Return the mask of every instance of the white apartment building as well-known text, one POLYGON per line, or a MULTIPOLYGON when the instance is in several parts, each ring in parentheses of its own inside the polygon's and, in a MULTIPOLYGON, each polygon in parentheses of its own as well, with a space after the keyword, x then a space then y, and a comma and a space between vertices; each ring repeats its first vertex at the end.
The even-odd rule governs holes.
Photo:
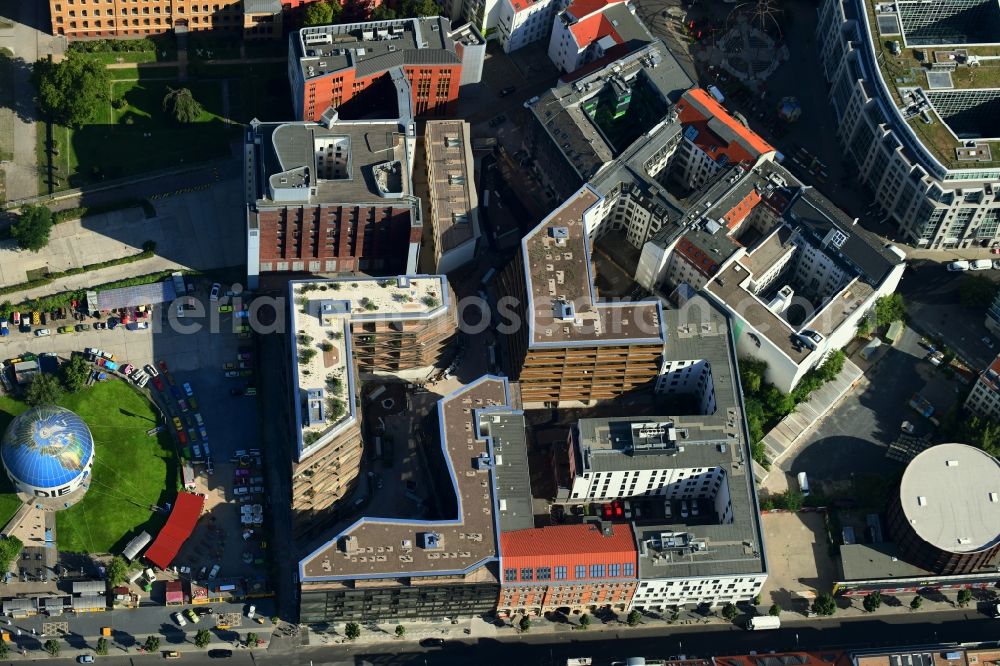
POLYGON ((634 9, 624 0, 576 0, 553 18, 548 51, 549 58, 562 72, 571 73, 591 62, 603 57, 618 46, 647 43, 655 40, 642 23, 634 14, 634 9))
POLYGON ((553 15, 559 4, 558 0, 502 0, 500 4, 499 17, 497 25, 497 35, 505 52, 509 53, 536 41, 548 39, 552 26, 553 15))
POLYGON ((930 0, 923 2, 876 3, 871 0, 825 0, 821 7, 816 35, 824 75, 830 85, 830 102, 838 119, 837 136, 860 181, 871 189, 886 218, 897 224, 903 240, 923 248, 957 248, 998 246, 1000 236, 1000 89, 989 85, 989 72, 981 68, 1000 66, 996 60, 980 58, 982 54, 996 52, 1000 35, 988 27, 1000 21, 1000 8, 994 3, 930 0))
POLYGON ((504 0, 462 0, 462 6, 461 13, 463 20, 472 24, 488 39, 494 37, 497 29, 502 5, 504 0))
POLYGON ((966 409, 981 417, 1000 421, 1000 355, 979 376, 974 384, 965 404, 966 409))

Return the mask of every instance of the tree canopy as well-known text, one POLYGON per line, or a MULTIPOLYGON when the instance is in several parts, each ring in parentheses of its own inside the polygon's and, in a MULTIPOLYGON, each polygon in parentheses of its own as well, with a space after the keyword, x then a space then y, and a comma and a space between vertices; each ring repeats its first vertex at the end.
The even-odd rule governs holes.
POLYGON ((3 571, 8 571, 14 560, 18 558, 23 547, 23 542, 16 537, 8 536, 0 541, 0 565, 3 571))
POLYGON ((875 308, 876 322, 878 326, 885 326, 890 324, 894 321, 905 319, 906 313, 905 305, 901 295, 897 293, 893 293, 876 299, 875 308))
POLYGON ((78 391, 84 387, 91 371, 90 365, 83 356, 73 355, 69 361, 61 366, 61 377, 63 385, 67 391, 72 392, 78 391))
POLYGON ((127 578, 129 569, 128 564, 120 555, 113 557, 106 570, 106 578, 112 587, 118 586, 124 583, 127 578))
POLYGON ((836 603, 832 596, 828 593, 822 593, 817 596, 812 605, 812 610, 819 615, 824 616, 833 616, 837 609, 836 603))
POLYGON ((324 0, 306 5, 303 15, 303 22, 305 26, 312 26, 329 24, 335 22, 340 16, 342 12, 342 7, 339 2, 329 2, 324 0))
POLYGON ((55 404, 63 394, 62 388, 57 378, 51 374, 43 373, 38 373, 32 379, 25 393, 25 402, 32 406, 55 404))
POLYGON ((200 103, 195 100, 191 91, 187 88, 182 88, 176 89, 168 88, 168 93, 164 96, 163 103, 163 110, 169 113, 171 117, 175 122, 183 124, 195 122, 203 112, 203 108, 200 103))
POLYGON ((11 226, 11 235, 21 249, 37 252, 47 246, 53 224, 51 211, 43 206, 26 205, 21 208, 17 221, 11 226))
POLYGON ((65 59, 58 63, 47 60, 38 60, 33 67, 33 81, 37 90, 37 99, 40 110, 50 118, 61 125, 77 129, 91 121, 102 104, 109 100, 110 80, 108 72, 100 62, 70 51, 65 59))

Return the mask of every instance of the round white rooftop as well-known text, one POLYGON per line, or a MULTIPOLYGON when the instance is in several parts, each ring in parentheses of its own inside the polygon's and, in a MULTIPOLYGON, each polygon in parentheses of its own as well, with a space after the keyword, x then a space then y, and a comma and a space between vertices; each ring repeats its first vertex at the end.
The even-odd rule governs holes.
POLYGON ((944 551, 955 553, 973 553, 1000 543, 1000 462, 981 450, 965 444, 950 443, 934 446, 920 453, 908 465, 902 478, 900 489, 900 499, 903 512, 911 528, 926 542, 944 551))

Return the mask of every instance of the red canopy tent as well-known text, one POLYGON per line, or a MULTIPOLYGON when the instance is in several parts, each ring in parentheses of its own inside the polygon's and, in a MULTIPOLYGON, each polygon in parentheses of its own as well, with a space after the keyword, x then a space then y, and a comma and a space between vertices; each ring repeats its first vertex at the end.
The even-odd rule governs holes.
POLYGON ((145 554, 144 558, 160 569, 167 569, 183 544, 191 534, 201 514, 204 503, 204 496, 180 491, 167 522, 159 533, 156 539, 145 554))

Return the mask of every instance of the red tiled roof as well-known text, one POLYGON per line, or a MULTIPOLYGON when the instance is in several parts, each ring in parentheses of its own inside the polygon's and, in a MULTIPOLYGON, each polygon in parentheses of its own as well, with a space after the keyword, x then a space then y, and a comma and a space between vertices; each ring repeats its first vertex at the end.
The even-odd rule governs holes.
POLYGON ((687 260, 693 267, 705 276, 711 278, 718 271, 719 265, 699 247, 692 242, 687 237, 682 237, 677 243, 676 248, 681 256, 687 260))
POLYGON ((611 36, 617 45, 623 43, 623 41, 610 21, 602 14, 595 14, 570 26, 570 29, 576 41, 579 48, 584 48, 606 36, 611 36))
POLYGON ((720 155, 725 154, 730 164, 753 161, 761 154, 776 150, 758 135, 738 122, 705 90, 697 88, 686 91, 676 106, 679 120, 684 127, 693 126, 698 132, 693 142, 714 159, 718 160, 720 155), (738 136, 740 140, 728 142, 710 129, 708 122, 715 118, 738 136))
POLYGON ((518 12, 526 10, 534 4, 534 0, 510 0, 512 6, 515 12, 518 12))
POLYGON ((625 1, 626 0, 576 0, 566 8, 566 12, 578 20, 585 18, 589 15, 602 10, 610 5, 625 1))
POLYGON ((629 524, 608 523, 612 535, 604 536, 597 525, 591 524, 560 525, 501 533, 501 554, 505 568, 534 567, 538 566, 607 564, 627 562, 636 563, 636 548, 629 524))
POLYGON ((762 200, 759 193, 754 189, 723 216, 728 229, 731 231, 737 227, 753 210, 762 200))
POLYGON ((768 666, 784 656, 793 656, 801 660, 796 662, 798 666, 850 666, 851 660, 847 654, 841 651, 832 650, 821 653, 805 652, 773 653, 757 655, 741 655, 716 657, 714 661, 717 666, 768 666))

